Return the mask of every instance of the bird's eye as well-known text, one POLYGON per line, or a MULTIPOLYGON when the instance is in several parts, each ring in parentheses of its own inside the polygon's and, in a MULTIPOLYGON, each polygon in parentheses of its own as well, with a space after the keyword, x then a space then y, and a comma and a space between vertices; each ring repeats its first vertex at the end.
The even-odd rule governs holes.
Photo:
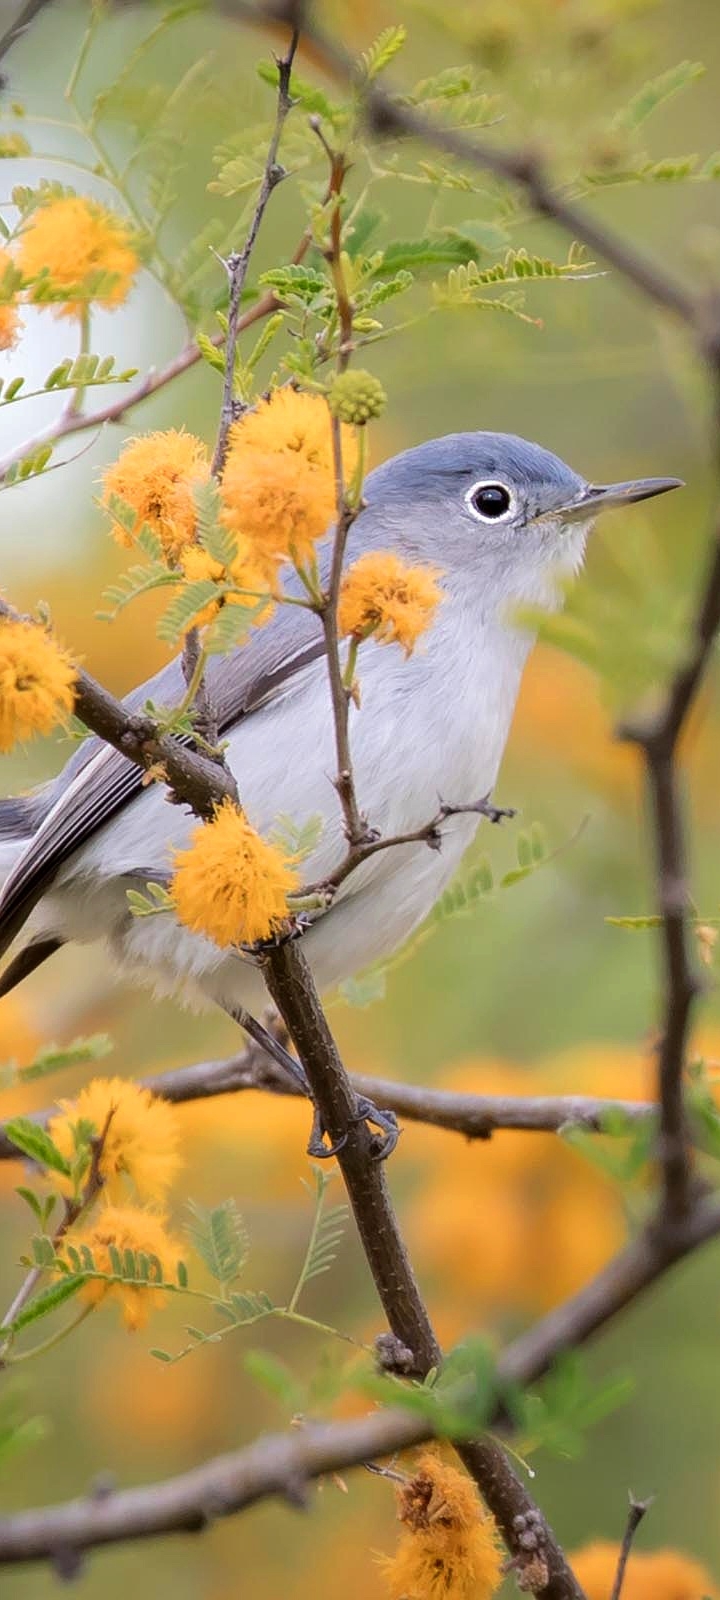
POLYGON ((482 520, 495 521, 507 516, 512 506, 512 495, 506 486, 497 482, 484 482, 473 486, 466 496, 466 502, 472 513, 482 520))

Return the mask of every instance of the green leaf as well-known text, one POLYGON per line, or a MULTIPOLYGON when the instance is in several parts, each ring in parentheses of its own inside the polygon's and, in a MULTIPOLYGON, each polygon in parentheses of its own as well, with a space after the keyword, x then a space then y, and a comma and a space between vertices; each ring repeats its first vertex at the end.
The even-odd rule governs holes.
POLYGON ((51 1313, 77 1293, 85 1281, 83 1277, 65 1277, 59 1282, 42 1291, 29 1302, 17 1315, 10 1324, 2 1325, 2 1331, 14 1334, 30 1324, 51 1313))
POLYGON ((213 478, 201 484, 195 488, 193 497, 197 515, 197 536, 200 543, 212 558, 225 568, 229 568, 238 556, 238 545, 237 536, 220 521, 222 501, 218 485, 213 478))
POLYGON ((324 819, 320 813, 311 814, 301 823, 287 813, 281 813, 276 817, 273 829, 269 835, 269 840, 288 859, 292 857, 302 860, 311 855, 319 845, 324 829, 324 819))
POLYGON ((176 645, 188 630, 197 616, 211 601, 216 600, 222 591, 213 581, 204 579, 182 585, 159 621, 156 630, 159 638, 171 645, 176 645))
POLYGON ((264 608, 264 602, 256 604, 225 605, 208 626, 204 637, 204 647, 208 656, 217 655, 225 655, 243 641, 256 619, 264 608))
POLYGON ((303 1412, 305 1392, 286 1365, 268 1351, 259 1349, 251 1349, 245 1353, 243 1360, 244 1369, 249 1376, 272 1396, 293 1413, 303 1412))
POLYGON ((363 1009, 383 999, 387 989, 386 968, 382 965, 378 967, 372 967, 364 974, 344 980, 339 986, 339 992, 347 1004, 356 1008, 363 1009))
POLYGON ((383 30, 367 51, 363 52, 360 58, 360 70, 366 82, 374 81, 386 68, 406 43, 407 31, 403 24, 389 26, 383 30))
POLYGON ((26 1117, 21 1116, 10 1120, 5 1125, 5 1134, 12 1144, 30 1159, 47 1168, 66 1176, 70 1176, 70 1166, 56 1146, 46 1130, 26 1117))
POLYGON ((328 275, 318 269, 302 265, 290 264, 266 271, 260 275, 258 281, 262 286, 271 288, 280 301, 299 304, 308 307, 333 299, 332 283, 328 275))
POLYGON ((205 362, 222 375, 225 371, 225 357, 223 351, 217 348, 209 337, 199 329, 195 334, 195 341, 205 362))
POLYGON ((38 1221, 42 1224, 43 1214, 43 1209, 41 1201, 33 1191, 22 1185, 17 1185, 15 1191, 20 1196, 30 1208, 38 1221))
POLYGON ((150 565, 136 564, 103 591, 103 598, 112 609, 95 613, 99 620, 113 621, 127 605, 141 595, 165 586, 176 586, 181 580, 176 572, 170 570, 163 561, 153 561, 150 565))
POLYGON ((237 1278, 247 1262, 249 1251, 249 1241, 243 1220, 238 1212, 234 1199, 228 1199, 217 1207, 209 1209, 193 1202, 189 1202, 192 1219, 187 1228, 188 1235, 194 1248, 201 1257, 213 1278, 223 1284, 229 1284, 237 1278))
POLYGON ((104 1032, 89 1036, 79 1036, 63 1047, 49 1045, 43 1048, 28 1065, 20 1068, 18 1075, 21 1081, 30 1081, 61 1070, 97 1061, 108 1055, 114 1047, 111 1039, 104 1032))
POLYGON ((611 125, 613 131, 635 132, 659 106, 704 74, 705 69, 702 63, 685 60, 659 76, 648 81, 633 97, 627 106, 616 114, 611 125))
POLYGON ((634 930, 643 930, 660 927, 663 923, 662 916, 654 914, 643 916, 628 916, 622 917, 606 916, 603 921, 608 925, 634 930))
POLYGON ((374 277, 384 273, 396 274, 407 269, 414 273, 425 267, 463 264, 475 259, 477 251, 472 242, 461 235, 449 232, 414 240, 395 240, 384 249, 373 269, 374 277))

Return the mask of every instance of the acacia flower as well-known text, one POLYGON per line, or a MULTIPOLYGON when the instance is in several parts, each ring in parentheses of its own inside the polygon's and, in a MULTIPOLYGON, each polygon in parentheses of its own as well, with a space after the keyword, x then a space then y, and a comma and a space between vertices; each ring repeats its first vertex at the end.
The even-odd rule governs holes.
MULTIPOLYGON (((203 626, 213 619, 222 605, 240 606, 251 609, 257 607, 268 590, 267 574, 254 558, 249 541, 238 537, 238 553, 228 566, 224 566, 199 545, 190 545, 181 554, 181 564, 183 573, 188 582, 211 580, 216 583, 230 583, 247 592, 226 594, 217 600, 212 600, 192 619, 191 626, 203 626)), ((253 626, 259 626, 270 620, 275 605, 268 593, 267 600, 253 618, 253 626)))
POLYGON ((436 609, 443 597, 438 581, 440 569, 431 566, 409 565, 390 552, 370 552, 356 560, 342 579, 338 607, 338 626, 342 636, 352 635, 358 642, 372 634, 380 643, 398 642, 409 656, 416 642, 432 623, 436 609))
POLYGON ((36 734, 46 734, 69 715, 73 708, 76 670, 69 656, 41 626, 26 622, 0 618, 0 751, 7 752, 16 742, 25 740, 36 734))
POLYGON ((111 310, 126 300, 140 265, 127 221, 116 213, 89 197, 70 195, 44 201, 31 213, 20 235, 17 261, 25 279, 29 279, 28 298, 39 304, 47 303, 42 293, 46 286, 61 295, 66 290, 69 297, 64 303, 52 302, 56 316, 79 316, 91 301, 111 310))
POLYGON ((179 920, 194 932, 206 935, 221 947, 244 943, 250 944, 267 938, 276 931, 287 915, 286 896, 297 884, 297 873, 276 848, 260 837, 241 811, 226 799, 216 810, 213 820, 194 829, 188 848, 176 853, 171 891, 179 920))
MULTIPOLYGON (((97 1271, 112 1273, 111 1247, 117 1250, 122 1258, 126 1249, 150 1257, 152 1277, 152 1257, 161 1263, 163 1275, 169 1277, 181 1253, 179 1247, 166 1231, 165 1218, 157 1213, 134 1206, 107 1206, 98 1211, 92 1221, 71 1228, 66 1241, 80 1251, 85 1244, 92 1253, 97 1271)), ((87 1304, 95 1306, 108 1295, 120 1302, 124 1324, 130 1332, 145 1326, 152 1309, 163 1305, 165 1297, 162 1291, 152 1286, 121 1281, 110 1283, 90 1278, 79 1292, 87 1304)))
POLYGON ((206 449, 200 438, 172 428, 128 440, 117 461, 103 473, 103 503, 108 507, 111 495, 116 495, 134 509, 137 520, 131 533, 115 521, 110 531, 120 545, 130 547, 143 524, 147 523, 160 539, 167 561, 175 564, 182 552, 196 537, 197 516, 193 493, 198 485, 208 480, 210 469, 206 449))
POLYGON ((178 1114, 169 1104, 134 1082, 115 1077, 93 1079, 74 1100, 59 1100, 60 1111, 49 1123, 50 1135, 66 1159, 71 1161, 76 1149, 74 1131, 79 1121, 91 1124, 97 1136, 106 1129, 98 1169, 104 1195, 111 1204, 120 1205, 127 1197, 126 1179, 130 1181, 140 1199, 158 1201, 164 1198, 182 1161, 177 1150, 180 1134, 178 1114))
MULTIPOLYGON (((718 1600, 720 1591, 706 1568, 692 1558, 674 1549, 665 1548, 652 1552, 631 1552, 626 1569, 622 1592, 623 1600, 718 1600)), ((619 1543, 607 1541, 594 1541, 568 1556, 569 1563, 588 1600, 606 1600, 612 1590, 620 1552, 619 1543)))
POLYGON ((0 351, 11 349, 17 341, 20 323, 15 294, 10 289, 10 284, 15 281, 13 274, 14 263, 9 251, 0 248, 0 289, 3 285, 3 281, 7 279, 7 287, 1 291, 9 297, 0 301, 0 351))
POLYGON ((395 1555, 381 1560, 391 1600, 489 1600, 501 1584, 503 1560, 492 1518, 484 1511, 473 1482, 466 1475, 443 1461, 429 1449, 420 1456, 413 1477, 398 1489, 398 1516, 404 1526, 395 1555))
MULTIPOLYGON (((223 520, 227 526, 248 536, 270 579, 274 579, 279 563, 288 558, 302 564, 312 558, 316 541, 326 532, 335 511, 336 496, 331 427, 325 399, 283 386, 244 415, 231 429, 221 488, 224 505, 223 520)), ((357 464, 357 444, 351 429, 342 427, 343 468, 348 478, 357 464)))
POLYGON ((370 420, 379 417, 387 406, 387 396, 381 382, 368 371, 355 368, 336 375, 331 384, 328 399, 331 412, 343 422, 363 426, 370 420))

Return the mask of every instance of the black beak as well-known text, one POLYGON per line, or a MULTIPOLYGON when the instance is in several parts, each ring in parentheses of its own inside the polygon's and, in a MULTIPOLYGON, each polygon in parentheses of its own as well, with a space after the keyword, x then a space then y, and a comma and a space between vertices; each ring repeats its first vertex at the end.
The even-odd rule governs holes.
POLYGON ((589 520, 604 510, 620 507, 662 494, 685 486, 683 480, 668 477, 640 479, 608 485, 584 485, 577 497, 566 505, 552 512, 552 517, 561 517, 564 521, 589 520))

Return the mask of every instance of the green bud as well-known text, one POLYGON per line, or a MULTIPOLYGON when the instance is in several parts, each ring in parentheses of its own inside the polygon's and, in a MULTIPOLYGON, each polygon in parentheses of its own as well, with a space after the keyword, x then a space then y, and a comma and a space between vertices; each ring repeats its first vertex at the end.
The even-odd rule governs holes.
POLYGON ((370 372, 360 369, 351 369, 334 377, 329 395, 329 403, 332 414, 347 424, 363 425, 381 415, 387 403, 387 396, 380 381, 370 372))

